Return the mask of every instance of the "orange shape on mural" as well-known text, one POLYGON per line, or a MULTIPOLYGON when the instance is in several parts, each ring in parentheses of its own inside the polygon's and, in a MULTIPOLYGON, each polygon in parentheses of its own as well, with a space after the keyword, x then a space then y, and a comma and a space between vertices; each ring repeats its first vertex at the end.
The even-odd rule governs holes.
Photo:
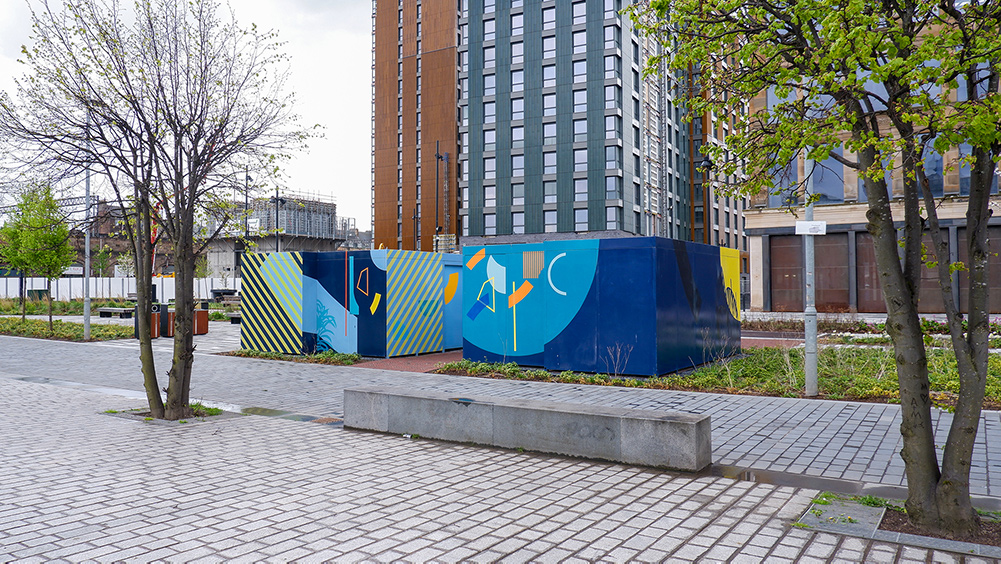
POLYGON ((466 265, 467 268, 471 270, 485 257, 485 248, 482 248, 470 258, 466 265))
POLYGON ((524 299, 534 286, 530 282, 524 281, 520 287, 508 297, 508 307, 513 308, 518 303, 524 299))

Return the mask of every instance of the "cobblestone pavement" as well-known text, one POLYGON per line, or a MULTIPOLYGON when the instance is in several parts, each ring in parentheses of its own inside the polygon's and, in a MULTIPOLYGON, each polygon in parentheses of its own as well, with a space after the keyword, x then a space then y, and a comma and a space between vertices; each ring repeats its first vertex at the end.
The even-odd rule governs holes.
MULTIPOLYGON (((196 352, 190 397, 244 406, 264 407, 320 417, 342 416, 342 394, 345 387, 368 385, 406 386, 465 396, 507 396, 622 407, 704 413, 712 416, 714 464, 894 486, 904 485, 903 463, 898 454, 901 447, 899 406, 892 405, 747 396, 497 380, 381 370, 358 367, 336 367, 218 356, 196 352)), ((141 392, 136 344, 133 340, 86 344, 53 342, 0 336, 0 373, 22 377, 41 377, 141 392)), ((975 448, 971 482, 973 494, 1001 497, 1001 412, 984 412, 975 448)), ((944 444, 952 414, 933 409, 937 438, 944 444)), ((159 374, 165 373, 169 357, 169 339, 158 343, 159 374)))
MULTIPOLYGON (((549 561, 914 562, 986 562, 961 555, 792 528, 788 523, 803 513, 817 491, 679 474, 613 464, 360 432, 327 425, 256 416, 172 424, 150 423, 104 414, 103 410, 133 407, 133 399, 0 377, 0 436, 0 561, 167 561, 178 562, 261 561, 549 561)), ((4 339, 0 345, 7 355, 14 342, 4 339)), ((97 348, 87 344, 68 351, 86 351, 97 348)))

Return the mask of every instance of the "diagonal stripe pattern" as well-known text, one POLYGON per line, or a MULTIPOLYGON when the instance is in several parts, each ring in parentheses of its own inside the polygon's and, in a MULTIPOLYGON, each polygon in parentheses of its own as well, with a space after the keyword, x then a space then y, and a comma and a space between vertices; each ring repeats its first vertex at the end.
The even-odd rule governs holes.
POLYGON ((441 282, 443 271, 441 256, 436 253, 423 253, 408 251, 389 251, 387 278, 387 351, 390 357, 442 350, 442 307, 443 291, 441 282))
POLYGON ((241 347, 246 349, 287 354, 302 354, 301 320, 302 284, 302 258, 300 253, 251 253, 243 255, 241 298, 242 302, 241 347))

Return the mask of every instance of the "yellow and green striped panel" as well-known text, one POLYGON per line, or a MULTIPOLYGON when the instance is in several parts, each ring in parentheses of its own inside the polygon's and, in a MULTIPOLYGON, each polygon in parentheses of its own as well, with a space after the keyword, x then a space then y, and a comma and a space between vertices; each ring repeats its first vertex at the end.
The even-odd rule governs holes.
POLYGON ((442 303, 442 263, 440 255, 436 253, 405 251, 389 251, 387 278, 387 354, 392 357, 442 350, 442 324, 443 320, 442 303))
POLYGON ((300 252, 286 253, 256 253, 243 255, 241 296, 242 308, 241 347, 246 349, 287 354, 302 354, 302 258, 300 252))

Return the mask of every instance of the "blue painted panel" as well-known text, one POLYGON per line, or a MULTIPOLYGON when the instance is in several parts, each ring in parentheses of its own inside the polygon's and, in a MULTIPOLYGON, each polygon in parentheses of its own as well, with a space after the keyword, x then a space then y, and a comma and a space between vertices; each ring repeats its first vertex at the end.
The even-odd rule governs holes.
POLYGON ((739 349, 739 321, 732 315, 723 271, 724 263, 731 268, 738 263, 721 261, 721 250, 716 247, 657 238, 634 238, 601 240, 554 241, 537 244, 464 248, 464 357, 475 360, 512 361, 559 371, 566 370, 651 376, 693 367, 739 349), (526 283, 530 284, 528 293, 516 291, 526 283))

